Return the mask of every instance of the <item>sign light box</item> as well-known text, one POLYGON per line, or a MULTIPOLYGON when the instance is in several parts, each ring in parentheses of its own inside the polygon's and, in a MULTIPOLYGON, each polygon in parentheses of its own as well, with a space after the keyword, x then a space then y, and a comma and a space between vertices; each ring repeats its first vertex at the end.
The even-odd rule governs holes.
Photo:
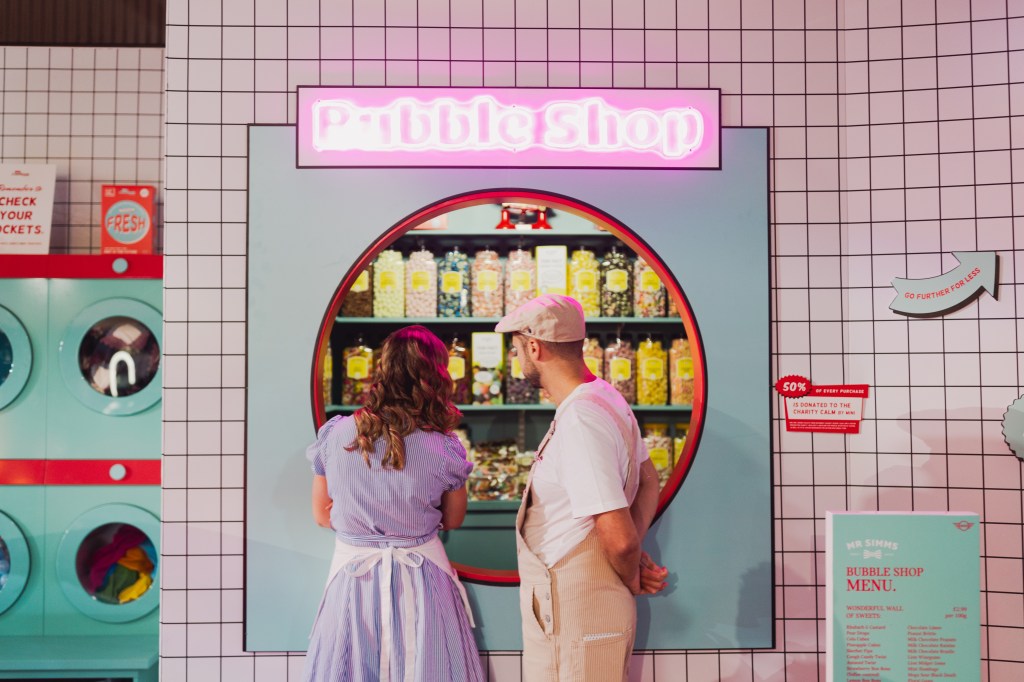
POLYGON ((298 91, 298 167, 427 167, 644 168, 649 169, 720 168, 720 111, 718 90, 576 89, 519 89, 300 87, 298 91))

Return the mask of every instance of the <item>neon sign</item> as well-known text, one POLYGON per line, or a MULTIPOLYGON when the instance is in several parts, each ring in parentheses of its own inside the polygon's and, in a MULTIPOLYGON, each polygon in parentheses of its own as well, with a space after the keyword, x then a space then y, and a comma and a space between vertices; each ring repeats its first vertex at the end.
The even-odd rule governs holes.
POLYGON ((528 89, 471 90, 420 88, 299 88, 298 165, 302 167, 345 166, 428 166, 714 168, 720 166, 718 90, 562 90, 528 89))

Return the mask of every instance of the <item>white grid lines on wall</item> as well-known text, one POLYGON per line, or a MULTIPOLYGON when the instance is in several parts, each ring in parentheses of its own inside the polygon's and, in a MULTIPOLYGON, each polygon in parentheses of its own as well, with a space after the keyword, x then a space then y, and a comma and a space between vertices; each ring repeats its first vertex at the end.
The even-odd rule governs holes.
POLYGON ((26 47, 0 46, 0 90, 4 94, 0 115, 0 163, 49 163, 57 165, 57 182, 51 232, 51 253, 96 253, 100 246, 100 184, 145 184, 157 187, 156 244, 160 245, 162 229, 163 123, 164 51, 158 48, 26 47))
MULTIPOLYGON (((1024 4, 957 1, 861 2, 657 0, 618 2, 461 0, 204 2, 170 1, 168 9, 168 329, 168 397, 165 549, 176 568, 172 583, 164 585, 165 603, 175 600, 174 615, 164 613, 163 667, 175 679, 297 679, 302 655, 246 655, 241 649, 241 541, 242 395, 230 363, 244 362, 244 284, 216 282, 215 267, 244 268, 246 125, 292 123, 297 84, 562 87, 718 87, 726 125, 771 125, 773 368, 776 374, 800 373, 819 383, 867 383, 872 386, 860 435, 787 434, 779 418, 774 425, 777 634, 775 651, 648 652, 634 656, 634 680, 824 680, 824 511, 829 510, 967 510, 983 514, 984 680, 1012 680, 1024 674, 1024 597, 1021 471, 998 431, 1003 409, 1020 393, 1017 222, 1024 95, 1024 4), (987 296, 940 320, 903 319, 889 312, 892 277, 929 277, 954 266, 951 250, 998 250, 1001 260, 999 299, 987 296), (220 595, 220 611, 199 605, 220 595)), ((491 680, 519 680, 519 656, 485 653, 491 680)))

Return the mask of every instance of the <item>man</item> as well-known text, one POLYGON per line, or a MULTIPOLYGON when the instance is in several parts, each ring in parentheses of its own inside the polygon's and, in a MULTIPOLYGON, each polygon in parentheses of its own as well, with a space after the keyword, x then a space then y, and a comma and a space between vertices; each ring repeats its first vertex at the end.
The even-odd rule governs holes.
POLYGON ((567 296, 543 295, 523 305, 499 321, 495 331, 511 333, 512 350, 530 384, 547 390, 557 407, 552 425, 539 447, 517 519, 517 552, 521 582, 520 599, 524 645, 523 668, 526 682, 568 681, 595 682, 625 680, 635 635, 636 613, 635 595, 663 590, 668 570, 656 566, 640 547, 655 512, 660 488, 630 406, 612 386, 589 372, 581 354, 586 328, 581 304, 567 296))

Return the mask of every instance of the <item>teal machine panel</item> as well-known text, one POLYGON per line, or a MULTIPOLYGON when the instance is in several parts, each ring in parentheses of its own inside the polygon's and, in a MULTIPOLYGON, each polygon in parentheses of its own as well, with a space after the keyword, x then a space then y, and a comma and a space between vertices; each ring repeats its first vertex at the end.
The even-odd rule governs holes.
POLYGON ((56 459, 125 458, 158 458, 161 451, 161 417, 159 405, 161 389, 159 357, 162 331, 162 281, 154 279, 125 281, 52 279, 49 286, 50 366, 47 378, 47 414, 60 416, 60 420, 46 429, 48 457, 56 459))
POLYGON ((0 569, 0 637, 19 635, 41 635, 43 631, 43 603, 44 599, 43 576, 46 564, 44 537, 44 488, 37 486, 7 486, 0 489, 0 561, 7 564, 0 569))
MULTIPOLYGON (((723 162, 721 171, 486 169, 295 169, 295 130, 291 127, 251 127, 250 131, 246 564, 246 649, 261 651, 304 650, 334 546, 329 532, 314 525, 309 514, 310 470, 302 454, 315 435, 310 403, 310 378, 318 329, 340 282, 359 257, 390 228, 423 209, 452 196, 497 188, 521 188, 568 197, 604 212, 645 242, 675 276, 688 300, 704 345, 708 393, 703 431, 695 459, 682 488, 653 527, 645 547, 674 573, 674 585, 658 597, 639 600, 638 649, 716 649, 768 647, 773 645, 773 614, 769 348, 767 130, 727 129, 722 132, 723 162)), ((516 588, 469 583, 468 589, 477 619, 477 642, 482 650, 521 649, 516 588)))
POLYGON ((0 378, 0 459, 45 459, 45 446, 39 434, 45 431, 46 391, 38 389, 45 387, 50 358, 48 353, 47 310, 48 282, 44 279, 0 279, 0 378))
MULTIPOLYGON (((160 487, 156 485, 67 485, 69 476, 93 475, 85 459, 124 460, 159 459, 161 451, 159 352, 162 332, 162 283, 160 279, 47 278, 42 276, 0 280, 0 459, 23 460, 5 468, 0 493, 0 597, 0 636, 49 637, 112 635, 147 636, 155 639, 158 630, 159 568, 153 575, 153 587, 136 600, 116 605, 95 600, 80 579, 88 561, 125 525, 135 527, 148 538, 142 545, 155 559, 159 546, 160 487), (53 460, 83 460, 84 469, 69 473, 66 464, 53 460), (52 479, 61 485, 43 485, 52 479)), ((9 670, 10 658, 0 654, 0 671, 9 670)))
POLYGON ((48 636, 101 635, 155 635, 158 628, 159 564, 151 575, 153 583, 138 599, 119 604, 98 600, 91 594, 104 576, 87 562, 98 558, 97 547, 110 545, 126 525, 141 531, 149 544, 144 546, 149 557, 159 557, 160 537, 159 517, 160 489, 155 486, 64 486, 48 488, 46 504, 46 530, 44 550, 48 559, 45 566, 45 601, 44 634, 48 636))

